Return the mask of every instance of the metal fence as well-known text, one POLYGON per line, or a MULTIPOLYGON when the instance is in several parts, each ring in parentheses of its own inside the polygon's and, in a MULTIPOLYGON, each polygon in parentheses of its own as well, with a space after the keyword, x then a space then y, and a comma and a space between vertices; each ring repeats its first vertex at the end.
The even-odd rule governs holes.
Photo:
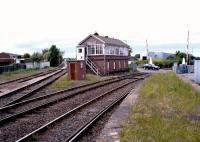
POLYGON ((26 69, 26 65, 24 64, 11 64, 13 65, 0 66, 0 74, 4 72, 14 71, 20 69, 26 69))
POLYGON ((194 73, 194 65, 190 65, 182 64, 179 65, 176 63, 175 62, 172 68, 172 70, 176 73, 180 74, 187 73, 194 73))

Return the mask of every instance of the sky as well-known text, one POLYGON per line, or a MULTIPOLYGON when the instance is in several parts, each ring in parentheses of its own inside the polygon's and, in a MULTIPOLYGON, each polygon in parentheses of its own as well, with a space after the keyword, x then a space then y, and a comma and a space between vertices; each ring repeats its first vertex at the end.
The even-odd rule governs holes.
POLYGON ((150 51, 174 53, 176 50, 185 51, 187 42, 187 31, 190 30, 190 52, 197 56, 200 56, 200 21, 199 17, 200 11, 199 7, 200 3, 198 0, 0 0, 0 52, 8 52, 20 54, 23 54, 27 52, 32 53, 37 51, 41 52, 43 48, 48 48, 53 44, 55 45, 65 52, 64 57, 75 57, 75 48, 77 44, 87 36, 96 32, 103 36, 107 35, 127 42, 133 48, 133 55, 138 53, 145 55, 146 38, 148 41, 150 51))

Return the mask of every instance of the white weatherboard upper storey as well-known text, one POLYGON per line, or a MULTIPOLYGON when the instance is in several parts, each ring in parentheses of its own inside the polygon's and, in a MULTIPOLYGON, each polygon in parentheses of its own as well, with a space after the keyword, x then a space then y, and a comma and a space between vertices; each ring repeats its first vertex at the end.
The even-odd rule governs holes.
POLYGON ((195 60, 194 69, 194 78, 197 83, 200 83, 200 60, 195 60))
POLYGON ((85 48, 83 47, 77 47, 76 50, 76 59, 79 60, 85 60, 85 48))

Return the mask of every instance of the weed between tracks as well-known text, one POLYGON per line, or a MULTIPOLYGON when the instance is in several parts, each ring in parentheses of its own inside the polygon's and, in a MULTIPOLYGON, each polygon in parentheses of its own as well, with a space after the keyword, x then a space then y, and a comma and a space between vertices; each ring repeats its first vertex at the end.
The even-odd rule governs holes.
POLYGON ((143 84, 140 89, 140 95, 135 106, 134 106, 131 114, 127 121, 123 124, 123 128, 120 134, 120 140, 123 142, 131 142, 129 141, 138 142, 195 142, 200 141, 200 96, 189 84, 185 83, 180 79, 173 73, 167 73, 165 74, 156 74, 145 80, 143 84))
POLYGON ((50 70, 55 69, 54 67, 50 67, 46 69, 21 69, 13 71, 5 72, 4 71, 1 75, 0 73, 0 82, 1 82, 14 79, 27 76, 33 75, 37 73, 41 73, 39 72, 50 70))
POLYGON ((30 75, 32 75, 36 73, 39 73, 40 71, 41 70, 33 69, 25 69, 27 70, 23 69, 19 69, 21 70, 11 71, 13 72, 9 71, 11 72, 5 72, 1 74, 0 75, 0 79, 1 81, 6 80, 4 81, 12 79, 19 77, 30 75))
POLYGON ((85 83, 91 83, 97 81, 98 81, 102 78, 100 77, 95 75, 89 74, 86 75, 86 80, 80 81, 68 80, 66 75, 64 75, 57 80, 51 85, 50 84, 50 89, 63 89, 67 87, 69 87, 80 84, 85 83))
POLYGON ((66 87, 71 86, 75 84, 75 81, 71 80, 68 80, 66 75, 64 75, 61 77, 48 87, 52 88, 50 89, 61 89, 66 87))

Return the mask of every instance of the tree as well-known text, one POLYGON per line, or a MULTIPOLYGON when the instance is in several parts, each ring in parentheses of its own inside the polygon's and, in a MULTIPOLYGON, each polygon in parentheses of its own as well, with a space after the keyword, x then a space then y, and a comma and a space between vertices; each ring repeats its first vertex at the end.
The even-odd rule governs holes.
POLYGON ((186 58, 186 53, 178 51, 177 50, 175 54, 177 58, 182 58, 180 59, 185 58, 186 58))
POLYGON ((132 50, 132 48, 129 48, 128 52, 128 56, 131 56, 132 50))
POLYGON ((42 54, 38 52, 34 52, 31 57, 31 59, 35 62, 39 62, 43 60, 43 55, 42 54))
POLYGON ((137 59, 140 59, 140 54, 135 54, 135 56, 133 56, 137 59))
POLYGON ((57 48, 56 45, 52 45, 50 49, 49 50, 49 56, 50 66, 54 66, 53 67, 57 66, 62 62, 63 58, 63 53, 65 52, 59 51, 61 50, 57 48))
MULTIPOLYGON (((176 58, 179 62, 180 63, 181 63, 183 58, 187 59, 187 57, 186 53, 178 51, 176 51, 176 55, 175 53, 176 58)), ((189 56, 189 64, 190 64, 194 63, 191 61, 195 59, 195 58, 192 54, 187 55, 189 56)))
POLYGON ((32 56, 28 53, 25 53, 23 56, 23 58, 30 58, 32 56))
POLYGON ((44 60, 49 61, 50 53, 49 49, 47 48, 45 49, 44 50, 43 48, 42 53, 44 60))

